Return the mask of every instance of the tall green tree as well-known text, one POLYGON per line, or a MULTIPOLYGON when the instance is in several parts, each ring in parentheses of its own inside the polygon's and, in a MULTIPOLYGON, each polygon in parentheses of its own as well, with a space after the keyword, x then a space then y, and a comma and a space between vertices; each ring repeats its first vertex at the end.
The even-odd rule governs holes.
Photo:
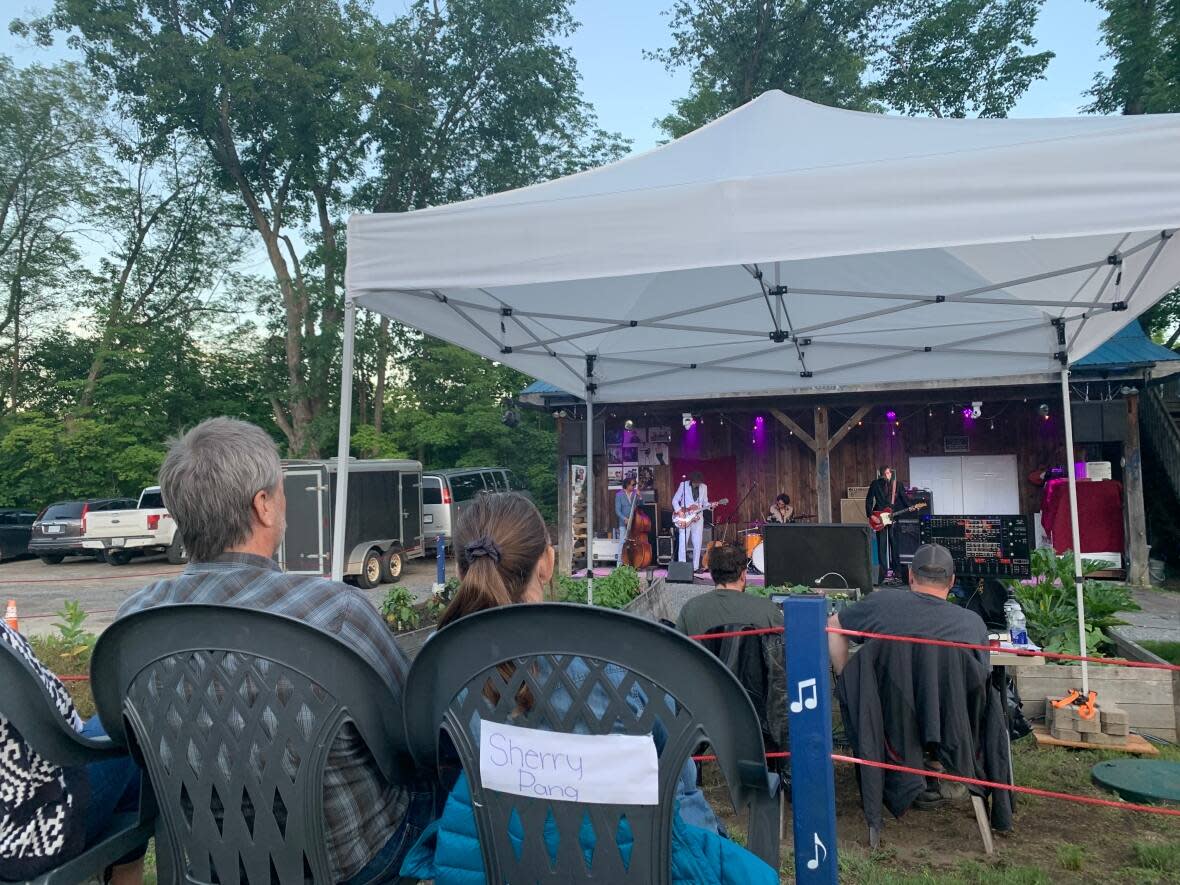
POLYGON ((1111 71, 1096 74, 1090 93, 1094 101, 1087 108, 1090 112, 1131 114, 1180 112, 1180 3, 1175 0, 1095 0, 1106 15, 1101 26, 1102 39, 1106 47, 1106 58, 1112 62, 1111 71))
MULTIPOLYGON (((1094 101, 1085 109, 1095 113, 1135 114, 1180 112, 1180 0, 1095 0, 1106 15, 1101 26, 1102 39, 1106 47, 1105 58, 1111 62, 1111 71, 1096 73, 1090 94, 1094 101)), ((1180 339, 1180 289, 1176 289, 1141 316, 1140 321, 1147 331, 1171 349, 1180 339)))
POLYGON ((674 102, 675 111, 659 122, 668 136, 679 137, 772 88, 824 104, 854 110, 883 110, 939 116, 1004 116, 1032 81, 1042 76, 1052 53, 1031 53, 1033 27, 1043 0, 676 0, 671 9, 672 46, 651 54, 671 68, 687 67, 692 75, 690 94, 674 102))
MULTIPOLYGON (((386 57, 397 66, 399 88, 389 90, 374 111, 375 170, 352 199, 359 208, 380 212, 407 211, 502 191, 584 170, 621 157, 629 145, 621 136, 600 130, 591 109, 581 96, 576 63, 565 42, 576 26, 566 0, 414 0, 405 16, 389 27, 386 57)), ((389 320, 382 319, 373 333, 373 423, 380 433, 383 426, 387 371, 392 346, 389 320)))
POLYGON ((82 302, 92 311, 96 328, 96 345, 78 401, 82 412, 92 407, 99 377, 110 358, 142 332, 174 325, 190 329, 200 324, 204 314, 230 311, 223 283, 242 253, 242 233, 225 223, 234 216, 234 208, 215 185, 209 163, 181 139, 168 138, 162 146, 114 132, 114 163, 97 195, 94 217, 100 230, 93 239, 107 247, 95 270, 81 272, 82 302))
POLYGON ((17 70, 7 58, 0 57, 0 292, 0 350, 8 370, 0 374, 0 390, 4 391, 13 412, 22 404, 22 379, 27 345, 39 315, 51 306, 55 289, 78 257, 73 240, 91 199, 93 169, 102 167, 96 148, 104 102, 78 68, 70 64, 47 67, 36 65, 17 70))
POLYGON ((344 264, 336 248, 339 239, 337 205, 341 190, 365 160, 371 109, 387 92, 386 72, 376 62, 384 31, 363 3, 332 0, 252 0, 228 4, 220 0, 57 0, 50 15, 31 22, 14 22, 13 29, 50 42, 55 31, 67 31, 95 76, 113 93, 122 109, 137 122, 146 138, 162 141, 180 133, 204 146, 224 188, 236 196, 270 263, 283 305, 285 390, 274 398, 274 420, 283 430, 293 455, 317 453, 309 428, 326 406, 321 380, 329 375, 341 318, 340 282, 344 264), (313 280, 305 271, 301 232, 320 236, 322 272, 313 280))

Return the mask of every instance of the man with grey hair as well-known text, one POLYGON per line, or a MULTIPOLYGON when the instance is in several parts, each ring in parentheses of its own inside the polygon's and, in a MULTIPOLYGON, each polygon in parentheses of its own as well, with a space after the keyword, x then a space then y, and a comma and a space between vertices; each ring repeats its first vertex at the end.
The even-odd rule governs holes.
MULTIPOLYGON (((118 617, 156 606, 183 603, 233 605, 297 618, 340 639, 375 667, 396 697, 401 695, 409 665, 387 627, 367 598, 358 589, 315 576, 282 573, 273 557, 283 539, 286 522, 281 464, 275 442, 259 426, 223 417, 206 420, 172 442, 159 474, 162 495, 188 550, 190 563, 181 575, 154 583, 131 596, 119 609, 118 617)), ((323 792, 325 833, 335 881, 356 885, 384 879, 399 869, 403 857, 432 818, 433 794, 427 789, 415 791, 386 782, 355 726, 346 722, 337 734, 327 762, 323 792)))

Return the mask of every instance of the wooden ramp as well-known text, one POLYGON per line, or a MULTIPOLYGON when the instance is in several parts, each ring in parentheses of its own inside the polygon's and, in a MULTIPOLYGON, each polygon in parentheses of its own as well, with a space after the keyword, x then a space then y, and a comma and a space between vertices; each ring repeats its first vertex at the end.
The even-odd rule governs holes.
POLYGON ((1039 747, 1061 747, 1091 750, 1110 750, 1140 755, 1157 756, 1160 750, 1137 734, 1129 734, 1125 745, 1102 745, 1077 741, 1062 740, 1052 737, 1043 725, 1033 726, 1032 732, 1039 747))

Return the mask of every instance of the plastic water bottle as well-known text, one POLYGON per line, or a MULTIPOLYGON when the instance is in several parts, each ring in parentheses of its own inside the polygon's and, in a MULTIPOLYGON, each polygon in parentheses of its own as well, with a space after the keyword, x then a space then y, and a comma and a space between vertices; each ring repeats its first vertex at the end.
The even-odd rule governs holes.
POLYGON ((1004 609, 1011 645, 1018 648, 1026 647, 1029 641, 1027 631, 1026 619, 1018 600, 1010 594, 1004 605, 1004 609))

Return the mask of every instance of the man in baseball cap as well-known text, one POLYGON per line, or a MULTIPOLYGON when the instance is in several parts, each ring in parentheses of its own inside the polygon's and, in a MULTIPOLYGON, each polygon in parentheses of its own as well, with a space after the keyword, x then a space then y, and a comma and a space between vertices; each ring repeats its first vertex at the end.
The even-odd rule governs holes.
MULTIPOLYGON (((986 646, 988 642, 987 629, 980 615, 947 600, 949 590, 955 584, 954 562, 949 550, 937 544, 926 544, 918 548, 910 565, 908 586, 881 588, 829 619, 829 626, 855 631, 946 640, 986 646)), ((834 670, 838 675, 847 663, 849 651, 849 637, 829 632, 829 651, 834 670)), ((972 651, 985 665, 989 664, 987 651, 972 651)))

